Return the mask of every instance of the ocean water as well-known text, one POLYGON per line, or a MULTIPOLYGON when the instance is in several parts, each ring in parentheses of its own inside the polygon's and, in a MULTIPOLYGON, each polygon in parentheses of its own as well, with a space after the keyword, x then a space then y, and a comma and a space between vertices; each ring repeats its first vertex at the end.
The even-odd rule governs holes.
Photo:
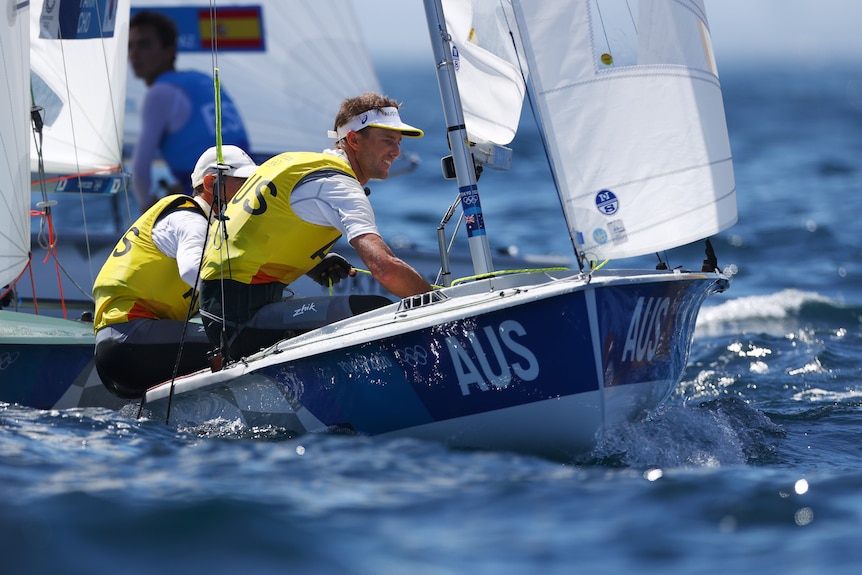
MULTIPOLYGON (((459 451, 420 441, 388 441, 339 435, 286 436, 277 429, 238 430, 229 425, 185 430, 97 408, 50 412, 0 404, 0 549, 4 573, 156 573, 449 574, 617 573, 856 574, 862 562, 862 257, 862 68, 742 67, 726 65, 721 72, 736 170, 740 223, 713 239, 720 266, 734 276, 730 291, 710 298, 701 313, 689 365, 678 391, 663 408, 638 421, 607 430, 592 453, 577 461, 563 462, 507 453, 459 451)), ((414 173, 371 186, 384 235, 435 249, 434 229, 457 192, 436 176, 446 143, 434 75, 422 69, 388 68, 380 71, 385 90, 405 103, 404 119, 427 129, 427 138, 404 145, 423 161, 414 173)), ((488 229, 495 247, 517 246, 523 253, 570 253, 535 130, 525 123, 510 173, 485 172, 480 182, 488 229)), ((668 253, 671 265, 700 262, 701 246, 668 253)))

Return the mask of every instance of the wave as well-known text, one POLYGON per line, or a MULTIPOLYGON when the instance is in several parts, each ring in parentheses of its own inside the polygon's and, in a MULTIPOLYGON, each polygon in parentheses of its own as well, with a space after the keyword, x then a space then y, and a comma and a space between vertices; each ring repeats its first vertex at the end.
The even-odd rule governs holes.
POLYGON ((643 468, 681 468, 718 467, 723 465, 762 464, 773 458, 779 442, 786 435, 784 429, 772 421, 767 415, 735 397, 724 397, 696 404, 663 406, 640 421, 629 421, 611 426, 602 433, 588 463, 595 465, 643 468))
POLYGON ((697 329, 699 333, 713 335, 730 331, 749 331, 770 332, 777 331, 781 333, 804 326, 843 327, 854 327, 862 323, 862 306, 843 302, 812 292, 793 289, 787 289, 768 295, 742 297, 714 306, 706 306, 701 309, 697 321, 697 329))

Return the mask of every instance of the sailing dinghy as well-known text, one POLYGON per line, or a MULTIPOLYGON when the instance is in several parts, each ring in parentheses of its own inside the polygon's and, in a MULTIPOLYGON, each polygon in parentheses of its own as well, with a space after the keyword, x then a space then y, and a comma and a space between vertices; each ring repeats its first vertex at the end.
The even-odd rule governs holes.
MULTIPOLYGON (((464 448, 511 450, 567 458, 591 449, 599 433, 615 423, 637 418, 661 405, 679 383, 689 355, 697 313, 708 296, 729 287, 707 242, 707 259, 687 269, 611 269, 604 260, 650 254, 707 238, 734 224, 737 217, 732 163, 721 92, 702 0, 609 1, 604 0, 510 1, 501 9, 483 9, 479 2, 426 0, 425 4, 456 178, 476 277, 304 333, 214 372, 204 371, 154 387, 143 398, 142 413, 183 426, 229 420, 249 426, 276 425, 296 434, 337 430, 372 436, 422 438, 464 448), (508 36, 517 58, 546 143, 549 160, 579 269, 498 274, 494 270, 476 184, 476 164, 502 154, 493 139, 475 143, 478 122, 466 121, 461 102, 482 96, 461 94, 457 69, 490 38, 508 36), (450 35, 448 25, 468 27, 450 35)), ((470 64, 480 69, 497 66, 479 57, 470 64)), ((303 299, 296 299, 297 314, 303 313, 303 299)))
POLYGON ((60 316, 93 314, 92 282, 116 241, 122 215, 121 197, 129 182, 122 166, 122 133, 127 65, 129 0, 97 0, 82 3, 75 0, 34 0, 29 3, 29 31, 28 42, 30 73, 27 79, 28 100, 39 111, 33 115, 33 133, 29 136, 30 174, 27 184, 34 206, 31 230, 32 262, 29 272, 34 281, 19 282, 15 287, 14 302, 3 306, 10 309, 33 308, 39 313, 60 316))
MULTIPOLYGON (((27 272, 31 263, 30 204, 31 144, 34 139, 30 129, 31 105, 31 62, 33 66, 34 100, 43 103, 42 95, 53 94, 57 99, 47 104, 50 118, 45 128, 45 150, 50 168, 70 172, 84 165, 94 168, 119 161, 119 130, 113 130, 115 157, 108 157, 100 152, 111 139, 110 131, 103 131, 104 124, 90 124, 84 107, 101 106, 101 116, 108 115, 100 100, 79 91, 58 74, 46 74, 39 64, 49 64, 39 46, 59 51, 61 42, 66 54, 100 53, 104 44, 119 44, 124 49, 121 57, 124 63, 128 17, 128 0, 111 1, 114 11, 105 11, 108 2, 101 2, 101 18, 95 18, 96 6, 80 7, 73 20, 78 38, 59 39, 62 22, 57 17, 56 3, 31 2, 9 3, 6 17, 0 24, 2 58, 6 89, 0 91, 0 134, 6 169, 0 171, 0 235, 0 286, 5 290, 19 280, 25 285, 31 284, 27 272), (79 123, 76 141, 56 136, 69 133, 70 123, 79 123), (87 138, 98 133, 98 139, 87 138)), ((10 311, 0 311, 0 401, 42 409, 87 406, 120 407, 123 403, 109 393, 97 376, 93 361, 95 339, 91 323, 10 311)), ((98 78, 105 67, 92 66, 89 76, 76 80, 96 90, 99 85, 98 78)), ((50 206, 40 205, 46 211, 50 206)))

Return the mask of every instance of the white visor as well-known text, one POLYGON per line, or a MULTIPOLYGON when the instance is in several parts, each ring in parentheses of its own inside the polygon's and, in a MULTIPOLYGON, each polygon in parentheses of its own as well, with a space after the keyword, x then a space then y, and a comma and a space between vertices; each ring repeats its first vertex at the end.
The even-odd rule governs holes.
POLYGON ((386 107, 379 109, 373 109, 362 113, 356 116, 346 123, 335 130, 328 131, 329 138, 337 140, 341 140, 351 131, 357 132, 366 127, 370 126, 392 130, 400 132, 404 137, 418 138, 423 137, 424 132, 417 128, 409 125, 401 121, 399 114, 398 109, 394 107, 386 107))
POLYGON ((201 155, 191 175, 192 188, 195 188, 202 184, 205 175, 216 175, 221 167, 223 175, 241 178, 248 178, 258 167, 247 153, 239 147, 225 144, 222 148, 222 157, 223 161, 220 165, 217 158, 217 147, 211 147, 201 155))

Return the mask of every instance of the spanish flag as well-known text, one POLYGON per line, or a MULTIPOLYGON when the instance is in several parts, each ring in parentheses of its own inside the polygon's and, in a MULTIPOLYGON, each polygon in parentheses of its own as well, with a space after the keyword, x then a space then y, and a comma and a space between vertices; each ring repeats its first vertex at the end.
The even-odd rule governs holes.
MULTIPOLYGON (((263 31, 261 19, 261 12, 259 7, 239 7, 235 8, 221 8, 216 11, 216 36, 218 47, 225 49, 248 50, 264 50, 263 31)), ((207 45, 211 43, 212 37, 209 10, 199 10, 198 15, 199 28, 202 44, 207 45)))

